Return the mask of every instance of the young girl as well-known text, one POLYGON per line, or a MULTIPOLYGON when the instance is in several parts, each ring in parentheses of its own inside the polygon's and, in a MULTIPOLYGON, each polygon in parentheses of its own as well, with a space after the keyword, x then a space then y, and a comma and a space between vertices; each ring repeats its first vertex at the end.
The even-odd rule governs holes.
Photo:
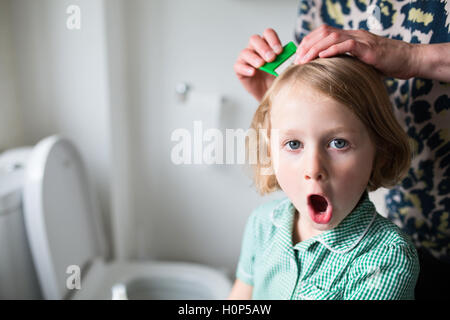
POLYGON ((256 112, 251 127, 256 130, 266 129, 267 135, 257 142, 258 153, 267 147, 270 164, 265 166, 261 158, 255 167, 255 185, 262 195, 282 188, 288 198, 269 202, 256 209, 249 218, 245 231, 240 258, 236 274, 237 279, 230 295, 232 299, 413 299, 419 268, 417 253, 411 242, 393 223, 379 215, 368 197, 368 191, 390 186, 400 181, 410 164, 410 150, 407 137, 394 117, 386 90, 378 73, 372 68, 349 56, 341 56, 333 58, 318 59, 306 64, 292 66, 274 81, 256 112))

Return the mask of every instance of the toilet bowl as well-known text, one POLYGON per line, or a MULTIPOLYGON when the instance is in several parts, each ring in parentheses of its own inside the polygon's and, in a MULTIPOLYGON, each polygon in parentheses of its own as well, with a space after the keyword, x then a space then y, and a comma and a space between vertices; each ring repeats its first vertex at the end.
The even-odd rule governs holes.
POLYGON ((45 299, 221 299, 225 299, 231 290, 231 282, 222 272, 206 266, 191 263, 155 261, 105 261, 106 245, 98 208, 93 195, 89 190, 89 185, 82 159, 75 147, 70 141, 59 136, 51 136, 38 143, 33 149, 27 164, 23 194, 23 200, 25 224, 34 263, 43 295, 45 299))
POLYGON ((201 265, 181 262, 155 262, 143 261, 105 263, 102 259, 97 259, 82 282, 80 290, 73 290, 74 295, 68 298, 78 300, 107 299, 154 300, 200 300, 225 299, 231 290, 231 286, 229 280, 216 270, 201 265))

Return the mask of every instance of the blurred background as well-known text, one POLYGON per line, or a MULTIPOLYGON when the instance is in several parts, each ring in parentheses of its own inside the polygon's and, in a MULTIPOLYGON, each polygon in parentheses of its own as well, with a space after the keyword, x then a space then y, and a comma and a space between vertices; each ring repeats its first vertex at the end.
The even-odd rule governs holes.
POLYGON ((257 194, 243 165, 176 165, 171 160, 171 150, 175 144, 171 139, 172 132, 181 127, 193 132, 194 115, 200 110, 191 110, 192 105, 181 102, 175 92, 176 85, 189 84, 190 93, 205 96, 203 109, 217 96, 222 103, 215 119, 217 128, 247 129, 258 103, 242 88, 233 71, 233 65, 239 53, 247 44, 250 36, 271 27, 277 31, 283 44, 293 40, 298 0, 238 0, 0 0, 0 152, 22 146, 31 146, 47 136, 58 133, 74 141, 86 164, 91 182, 99 201, 111 259, 150 259, 201 263, 224 271, 233 279, 238 259, 245 222, 253 209, 267 200, 284 197, 281 191, 264 198, 257 194), (80 28, 71 29, 66 25, 71 14, 66 11, 71 4, 80 8, 80 28))

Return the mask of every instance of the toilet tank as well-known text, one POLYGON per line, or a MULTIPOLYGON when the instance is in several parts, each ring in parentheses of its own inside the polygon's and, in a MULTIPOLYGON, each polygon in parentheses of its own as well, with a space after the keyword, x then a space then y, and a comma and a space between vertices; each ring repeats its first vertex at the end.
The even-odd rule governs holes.
POLYGON ((22 194, 24 178, 24 169, 26 165, 26 160, 30 150, 29 148, 22 148, 18 149, 10 150, 0 154, 0 299, 39 299, 42 297, 31 255, 25 228, 22 206, 22 194))

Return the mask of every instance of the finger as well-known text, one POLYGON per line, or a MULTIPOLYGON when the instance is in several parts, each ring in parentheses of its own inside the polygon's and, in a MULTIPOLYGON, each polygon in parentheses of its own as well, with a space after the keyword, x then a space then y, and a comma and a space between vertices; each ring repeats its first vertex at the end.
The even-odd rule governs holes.
POLYGON ((258 68, 265 64, 265 61, 257 54, 252 50, 248 48, 247 48, 243 50, 242 51, 237 59, 240 60, 247 64, 248 64, 256 68, 258 68))
POLYGON ((234 70, 239 79, 246 77, 250 77, 254 75, 256 69, 242 61, 237 61, 234 66, 234 70))
POLYGON ((358 42, 353 39, 349 39, 339 43, 335 44, 330 46, 330 47, 323 51, 319 52, 319 57, 324 58, 334 56, 339 54, 343 54, 347 52, 352 54, 353 55, 358 56, 357 52, 358 42))
POLYGON ((312 60, 318 56, 320 52, 324 51, 332 46, 345 41, 347 38, 344 33, 332 32, 329 35, 324 38, 320 40, 314 45, 313 45, 307 53, 302 57, 300 57, 300 63, 306 63, 312 60))
POLYGON ((271 28, 267 28, 263 33, 263 38, 267 41, 269 45, 277 55, 281 53, 283 49, 281 43, 281 42, 276 32, 271 28))
POLYGON ((297 49, 296 53, 297 57, 295 61, 295 63, 299 63, 301 58, 310 50, 312 46, 322 39, 329 35, 332 32, 337 32, 339 29, 334 28, 325 24, 324 24, 314 30, 303 38, 297 49))
POLYGON ((275 52, 272 49, 267 42, 258 35, 253 35, 250 39, 248 48, 255 51, 257 54, 267 62, 270 62, 274 60, 276 56, 275 52))

